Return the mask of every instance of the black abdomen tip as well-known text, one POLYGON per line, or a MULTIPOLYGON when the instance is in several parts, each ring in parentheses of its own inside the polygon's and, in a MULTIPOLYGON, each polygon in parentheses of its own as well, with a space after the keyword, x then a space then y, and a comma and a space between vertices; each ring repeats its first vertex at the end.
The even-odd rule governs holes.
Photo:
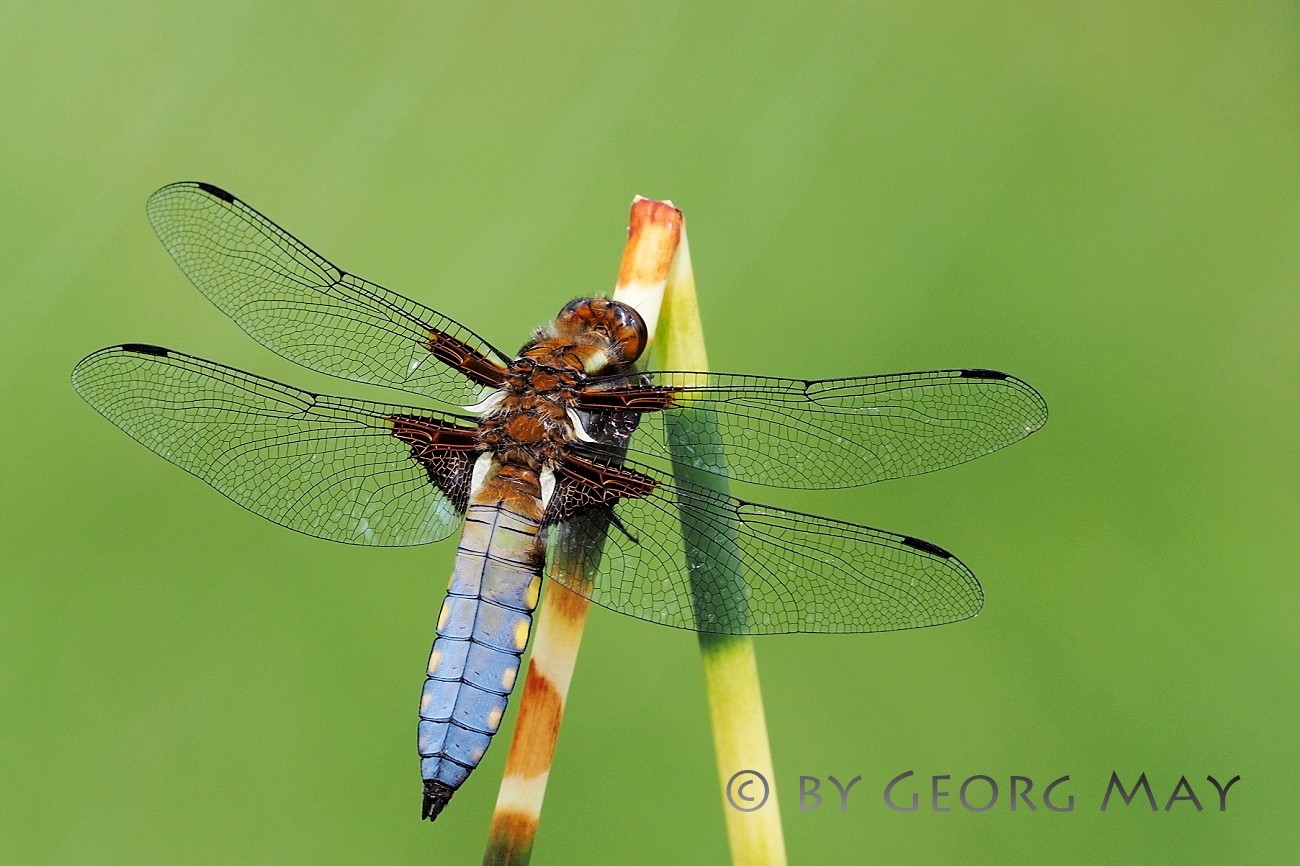
POLYGON ((232 194, 220 188, 205 182, 197 182, 197 186, 204 191, 215 197, 227 202, 233 202, 237 199, 232 194))
POLYGON ((425 820, 434 821, 451 798, 455 790, 444 783, 436 780, 424 780, 424 792, 421 813, 421 818, 425 820))

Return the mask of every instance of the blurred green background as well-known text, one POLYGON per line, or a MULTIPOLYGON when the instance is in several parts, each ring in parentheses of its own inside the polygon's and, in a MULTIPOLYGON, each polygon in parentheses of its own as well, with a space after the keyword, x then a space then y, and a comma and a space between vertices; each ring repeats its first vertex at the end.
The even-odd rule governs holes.
MULTIPOLYGON (((571 297, 612 288, 632 194, 671 198, 687 212, 711 359, 718 369, 812 377, 958 366, 1000 367, 1033 382, 1052 406, 1048 427, 1014 449, 943 473, 852 492, 760 495, 775 503, 915 534, 954 550, 981 576, 989 601, 974 622, 887 636, 761 638, 757 649, 792 862, 1293 862, 1299 852, 1297 557, 1300 277, 1300 11, 1294 3, 811 3, 777 14, 738 4, 482 6, 426 3, 358 5, 14 3, 1 7, 0 210, 0 461, 0 647, 0 861, 77 863, 474 862, 481 854, 511 727, 435 826, 417 821, 416 700, 454 545, 375 551, 320 542, 259 520, 129 440, 73 395, 67 374, 82 354, 117 341, 157 342, 319 390, 390 397, 304 371, 258 347, 189 286, 151 233, 142 208, 150 191, 175 179, 204 179, 234 191, 346 267, 440 309, 511 350, 571 297), (902 772, 1002 778, 1003 800, 986 814, 893 814, 880 801, 885 781, 902 772), (1148 774, 1161 805, 1185 773, 1206 810, 1098 809, 1110 771, 1148 774), (1007 810, 1008 775, 1072 776, 1073 814, 1007 810), (863 776, 847 811, 798 811, 798 775, 863 776), (1242 777, 1222 814, 1206 775, 1242 777)), ((589 623, 537 845, 535 862, 718 863, 727 855, 698 655, 692 636, 596 610, 589 623)))

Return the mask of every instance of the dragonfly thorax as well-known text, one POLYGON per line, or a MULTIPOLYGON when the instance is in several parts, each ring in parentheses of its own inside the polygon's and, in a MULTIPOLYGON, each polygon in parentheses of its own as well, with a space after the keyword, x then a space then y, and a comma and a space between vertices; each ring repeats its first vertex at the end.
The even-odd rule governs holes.
POLYGON ((482 450, 493 452, 502 462, 531 467, 535 470, 558 462, 566 445, 575 438, 574 424, 564 404, 553 396, 523 396, 508 393, 503 394, 496 407, 481 420, 476 436, 482 450))
POLYGON ((509 366, 504 382, 496 394, 479 405, 487 409, 476 435, 480 448, 494 453, 502 462, 538 469, 558 464, 567 445, 587 437, 574 411, 578 391, 590 376, 623 370, 640 355, 646 341, 646 329, 639 315, 629 306, 612 300, 584 298, 566 304, 552 324, 539 330, 509 366))
POLYGON ((504 393, 516 396, 545 396, 571 402, 573 390, 584 382, 587 376, 584 366, 583 353, 576 347, 558 340, 548 340, 528 346, 510 365, 503 386, 504 393))

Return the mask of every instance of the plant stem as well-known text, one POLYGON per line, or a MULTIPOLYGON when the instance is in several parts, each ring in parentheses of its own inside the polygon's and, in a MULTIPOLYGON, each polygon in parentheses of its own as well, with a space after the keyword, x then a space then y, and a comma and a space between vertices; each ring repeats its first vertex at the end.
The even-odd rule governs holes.
MULTIPOLYGON (((569 521, 556 529, 548 566, 548 582, 537 617, 538 622, 511 745, 490 829, 484 863, 519 865, 529 863, 569 688, 590 602, 565 586, 589 585, 600 558, 590 552, 603 544, 607 518, 569 521)), ((681 214, 669 203, 637 198, 631 207, 628 235, 614 298, 635 307, 647 324, 648 339, 653 341, 666 279, 680 237, 681 214)))
MULTIPOLYGON (((724 811, 732 859, 734 864, 785 864, 786 858, 753 642, 746 636, 699 632, 699 642, 706 683, 724 811), (766 782, 766 803, 752 811, 741 811, 730 801, 736 790, 727 790, 734 775, 743 771, 758 772, 766 782)), ((665 370, 707 371, 708 365, 685 226, 668 279, 661 316, 657 360, 665 370)), ((745 618, 743 580, 737 561, 720 563, 731 587, 709 587, 715 596, 739 600, 729 613, 736 618, 745 618)), ((679 480, 726 494, 728 485, 723 478, 684 467, 680 462, 673 471, 679 480)), ((700 568, 706 538, 694 543, 690 527, 683 525, 686 555, 693 574, 717 573, 719 569, 700 568)), ((703 411, 684 408, 681 412, 697 415, 669 428, 670 447, 687 444, 674 439, 674 427, 693 430, 696 442, 701 430, 714 429, 703 411)), ((716 551, 717 543, 707 546, 716 551)))

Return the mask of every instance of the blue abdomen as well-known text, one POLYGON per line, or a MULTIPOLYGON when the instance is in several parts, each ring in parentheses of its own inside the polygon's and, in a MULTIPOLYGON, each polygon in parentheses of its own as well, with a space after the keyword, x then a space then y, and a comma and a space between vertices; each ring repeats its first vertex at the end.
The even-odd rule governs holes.
POLYGON ((439 620, 422 695, 418 741, 425 792, 422 817, 432 820, 478 764, 499 726, 519 671, 520 657, 528 641, 532 613, 538 601, 544 552, 538 519, 520 514, 504 501, 470 504, 454 570, 439 620))

